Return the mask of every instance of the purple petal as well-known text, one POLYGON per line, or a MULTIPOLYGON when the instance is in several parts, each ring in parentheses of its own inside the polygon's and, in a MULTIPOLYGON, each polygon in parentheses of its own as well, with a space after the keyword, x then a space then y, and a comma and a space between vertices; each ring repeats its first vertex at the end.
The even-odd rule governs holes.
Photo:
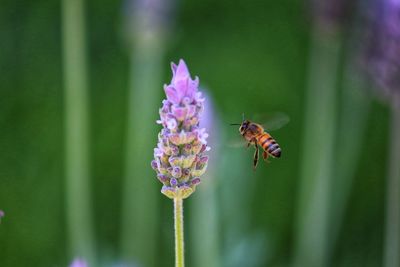
POLYGON ((205 101, 205 98, 202 97, 202 93, 200 92, 196 92, 195 95, 195 97, 194 97, 196 101, 197 102, 201 103, 205 101))
POLYGON ((179 104, 181 99, 178 93, 175 89, 175 88, 171 86, 166 86, 165 84, 164 88, 166 95, 169 101, 170 101, 175 104, 179 104))
POLYGON ((195 177, 197 178, 194 178, 191 182, 192 185, 196 185, 200 184, 201 180, 199 177, 195 177))
POLYGON ((199 153, 201 153, 205 151, 206 151, 207 147, 207 145, 203 144, 201 148, 199 153))
POLYGON ((198 137, 201 143, 205 144, 207 143, 206 139, 208 138, 208 133, 205 132, 205 128, 203 128, 197 131, 198 137))
POLYGON ((154 157, 159 157, 163 156, 163 150, 158 147, 156 148, 154 148, 154 157))
POLYGON ((192 145, 190 144, 185 144, 183 148, 183 151, 184 155, 188 155, 192 153, 192 145))
POLYGON ((188 108, 187 116, 189 117, 193 117, 195 115, 196 111, 196 106, 192 105, 189 105, 188 108))
POLYGON ((168 176, 162 174, 158 174, 157 177, 160 181, 160 182, 164 183, 168 182, 168 176))
POLYGON ((173 75, 174 77, 177 69, 177 65, 173 62, 171 62, 171 67, 173 75))
POLYGON ((190 174, 190 170, 188 169, 184 169, 183 171, 183 175, 186 176, 188 176, 190 174))
POLYGON ((190 105, 193 101, 190 97, 186 96, 182 98, 182 104, 186 106, 186 105, 190 105))
POLYGON ((188 86, 187 93, 186 91, 187 95, 191 98, 194 98, 196 93, 198 89, 199 83, 199 79, 196 75, 195 80, 190 80, 188 86))
POLYGON ((176 186, 178 182, 176 178, 171 178, 170 181, 171 186, 175 187, 176 186))
POLYGON ((172 173, 171 173, 174 178, 180 178, 182 175, 182 171, 180 167, 176 166, 177 167, 173 167, 172 173))
POLYGON ((174 130, 178 125, 175 119, 171 119, 171 118, 167 120, 166 123, 167 128, 171 130, 174 130))
POLYGON ((175 145, 171 144, 170 146, 171 148, 171 152, 173 156, 177 156, 179 153, 179 148, 175 145))
POLYGON ((168 100, 166 99, 167 100, 163 100, 162 111, 166 113, 168 113, 171 105, 173 104, 168 100))
POLYGON ((158 166, 157 161, 153 160, 152 159, 151 166, 152 168, 157 171, 158 170, 158 166))
POLYGON ((188 111, 188 109, 184 107, 180 107, 172 106, 172 110, 171 108, 172 113, 175 117, 177 120, 182 121, 184 120, 188 111))
POLYGON ((209 158, 208 156, 204 156, 200 158, 199 162, 202 163, 207 163, 207 162, 209 158))
POLYGON ((173 76, 174 81, 177 81, 185 79, 185 80, 190 77, 190 74, 186 64, 184 61, 185 60, 180 59, 179 63, 176 70, 174 77, 173 76))
POLYGON ((183 79, 174 81, 173 85, 180 97, 181 98, 187 95, 188 85, 189 78, 185 78, 187 79, 183 79))

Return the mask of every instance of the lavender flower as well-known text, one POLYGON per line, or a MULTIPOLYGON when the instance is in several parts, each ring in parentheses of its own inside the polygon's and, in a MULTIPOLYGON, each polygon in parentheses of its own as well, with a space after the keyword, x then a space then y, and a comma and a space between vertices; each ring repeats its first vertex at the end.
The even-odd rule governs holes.
POLYGON ((353 3, 351 1, 339 0, 323 0, 325 1, 317 0, 309 0, 311 5, 311 11, 314 19, 317 26, 324 31, 330 32, 334 32, 339 30, 347 21, 353 3))
POLYGON ((79 258, 77 258, 71 263, 70 267, 86 267, 89 265, 87 265, 86 261, 83 260, 79 258))
POLYGON ((0 223, 2 218, 2 216, 3 218, 5 214, 3 210, 0 210, 0 223))
POLYGON ((172 199, 177 198, 186 198, 192 194, 200 182, 200 177, 205 171, 207 167, 208 157, 202 153, 209 150, 206 140, 208 136, 204 128, 199 128, 199 117, 204 107, 204 99, 198 90, 199 82, 199 78, 191 79, 189 71, 184 61, 181 59, 178 65, 171 63, 173 75, 170 85, 163 85, 167 98, 163 102, 163 106, 159 109, 160 119, 156 122, 164 127, 158 135, 158 142, 157 146, 154 150, 154 159, 151 164, 152 168, 157 172, 157 177, 163 184, 161 192, 168 197, 172 199))
POLYGON ((366 48, 365 55, 364 65, 369 75, 380 89, 384 96, 393 98, 395 96, 400 96, 400 11, 400 0, 384 0, 382 1, 372 1, 368 10, 367 18, 369 21, 370 26, 366 42, 368 44, 366 48))

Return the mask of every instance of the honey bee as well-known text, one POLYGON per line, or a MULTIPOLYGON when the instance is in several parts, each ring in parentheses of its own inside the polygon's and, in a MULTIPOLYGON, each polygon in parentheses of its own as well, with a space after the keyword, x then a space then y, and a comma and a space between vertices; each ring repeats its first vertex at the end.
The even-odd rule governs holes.
POLYGON ((249 120, 245 120, 243 114, 243 120, 241 124, 230 124, 233 125, 239 125, 239 133, 243 136, 247 143, 247 147, 254 144, 255 150, 253 162, 253 168, 256 169, 258 163, 259 157, 259 146, 264 150, 262 155, 264 160, 267 161, 268 157, 271 156, 278 159, 281 155, 281 149, 279 145, 275 140, 269 133, 265 131, 262 125, 249 120))

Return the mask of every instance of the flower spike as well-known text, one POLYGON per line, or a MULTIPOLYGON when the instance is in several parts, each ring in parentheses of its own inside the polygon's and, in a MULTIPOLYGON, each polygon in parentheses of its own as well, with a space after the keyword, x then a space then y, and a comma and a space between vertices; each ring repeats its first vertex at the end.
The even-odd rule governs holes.
POLYGON ((204 108, 204 99, 198 90, 199 82, 197 75, 193 81, 190 75, 189 70, 185 62, 181 59, 177 65, 172 62, 171 67, 173 76, 170 84, 164 85, 164 89, 167 99, 163 100, 162 105, 159 111, 160 119, 156 122, 164 127, 159 134, 157 147, 154 150, 154 159, 151 163, 152 168, 156 171, 158 180, 163 184, 161 192, 168 197, 172 199, 177 198, 188 198, 195 190, 197 185, 200 184, 200 176, 204 173, 207 167, 208 157, 202 154, 210 149, 207 145, 207 140, 208 134, 204 128, 199 128, 200 116, 204 108))

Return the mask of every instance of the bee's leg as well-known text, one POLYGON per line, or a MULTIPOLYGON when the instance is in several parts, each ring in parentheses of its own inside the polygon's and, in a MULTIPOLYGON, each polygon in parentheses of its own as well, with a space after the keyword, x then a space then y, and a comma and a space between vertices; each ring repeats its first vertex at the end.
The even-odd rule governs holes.
POLYGON ((251 140, 247 142, 247 146, 245 147, 249 148, 251 146, 249 145, 256 144, 256 139, 252 138, 254 139, 251 139, 251 140))
POLYGON ((263 151, 263 159, 268 163, 269 163, 268 158, 269 155, 268 154, 266 151, 263 151))
POLYGON ((255 171, 256 168, 258 163, 259 153, 259 149, 256 142, 254 142, 255 150, 254 158, 253 163, 253 167, 255 171))

